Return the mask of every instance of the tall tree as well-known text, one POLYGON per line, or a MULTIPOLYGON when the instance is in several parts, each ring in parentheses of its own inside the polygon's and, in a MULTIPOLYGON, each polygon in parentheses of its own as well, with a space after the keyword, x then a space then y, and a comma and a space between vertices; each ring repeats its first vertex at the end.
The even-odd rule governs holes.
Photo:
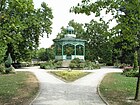
POLYGON ((100 60, 101 62, 108 63, 112 63, 112 44, 110 40, 111 35, 109 31, 108 30, 108 24, 103 21, 98 22, 94 20, 91 20, 90 23, 86 24, 85 27, 86 32, 85 33, 85 38, 87 41, 87 47, 89 51, 87 52, 91 53, 86 56, 93 60, 100 60))
MULTIPOLYGON (((106 14, 111 13, 112 13, 113 17, 110 21, 114 18, 118 23, 118 25, 114 28, 115 30, 115 32, 121 32, 121 37, 117 37, 115 41, 118 42, 122 40, 125 40, 123 44, 123 48, 128 48, 134 51, 135 58, 134 61, 136 60, 137 61, 137 52, 139 48, 140 42, 140 7, 140 1, 138 0, 99 0, 95 2, 94 2, 91 0, 82 0, 82 3, 77 5, 76 7, 72 7, 74 8, 70 11, 72 11, 76 13, 84 13, 88 15, 92 14, 90 13, 94 13, 97 15, 95 16, 100 16, 102 10, 105 10, 106 12, 106 14), (129 44, 127 43, 125 42, 129 42, 129 44)), ((139 73, 137 85, 136 94, 135 98, 137 101, 140 97, 139 95, 140 75, 140 70, 139 73)), ((137 62, 136 62, 134 67, 136 68, 137 62)))
POLYGON ((31 52, 32 50, 37 48, 39 44, 39 37, 44 35, 43 34, 43 33, 47 33, 47 35, 51 33, 52 17, 53 19, 52 11, 44 1, 41 5, 41 8, 37 9, 34 8, 33 1, 31 0, 1 0, 0 13, 0 22, 1 32, 0 37, 2 37, 2 42, 7 44, 7 54, 10 53, 14 61, 28 58, 31 58, 31 52))

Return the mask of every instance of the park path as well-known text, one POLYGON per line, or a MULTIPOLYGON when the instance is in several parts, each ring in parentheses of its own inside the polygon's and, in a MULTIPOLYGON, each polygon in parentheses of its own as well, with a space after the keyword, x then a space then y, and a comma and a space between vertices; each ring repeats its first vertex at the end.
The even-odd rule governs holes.
POLYGON ((97 90, 99 84, 105 74, 112 72, 122 72, 122 70, 120 69, 115 68, 111 67, 104 67, 98 70, 88 70, 88 72, 94 72, 90 74, 71 83, 66 83, 57 78, 46 72, 46 70, 40 69, 38 68, 40 67, 28 67, 30 68, 22 69, 18 69, 18 71, 30 71, 34 73, 38 79, 40 83, 40 91, 38 95, 33 101, 31 104, 32 105, 105 105, 105 104, 99 96, 97 90))

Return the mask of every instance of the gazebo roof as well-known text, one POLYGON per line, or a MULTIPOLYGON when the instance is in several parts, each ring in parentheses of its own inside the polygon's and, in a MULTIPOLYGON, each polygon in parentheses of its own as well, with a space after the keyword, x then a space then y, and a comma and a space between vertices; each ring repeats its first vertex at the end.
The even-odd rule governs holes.
POLYGON ((63 37, 65 38, 58 39, 54 39, 54 42, 62 42, 71 41, 82 42, 86 42, 86 40, 76 38, 72 37, 63 37))
POLYGON ((65 38, 57 39, 52 40, 55 42, 77 42, 81 43, 82 42, 86 42, 86 40, 76 38, 76 35, 74 33, 74 28, 72 26, 68 26, 67 29, 67 34, 63 37, 65 38))

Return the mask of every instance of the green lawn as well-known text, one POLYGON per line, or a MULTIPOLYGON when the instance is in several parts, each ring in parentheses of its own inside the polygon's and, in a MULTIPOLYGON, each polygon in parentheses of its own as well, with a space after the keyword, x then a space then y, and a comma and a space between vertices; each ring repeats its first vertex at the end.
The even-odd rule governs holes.
POLYGON ((18 72, 15 74, 0 74, 0 105, 5 105, 3 104, 10 105, 14 105, 29 104, 29 103, 36 94, 37 94, 39 86, 37 80, 34 75, 29 72, 18 72))
POLYGON ((71 82, 76 80, 80 78, 89 74, 89 72, 84 72, 75 70, 71 71, 64 70, 62 71, 50 71, 50 73, 58 77, 67 82, 71 82))
POLYGON ((136 102, 133 100, 135 95, 136 81, 138 79, 131 77, 126 77, 122 75, 120 74, 122 73, 111 73, 107 75, 106 75, 101 83, 99 88, 101 93, 105 98, 110 105, 140 105, 140 102, 136 102))

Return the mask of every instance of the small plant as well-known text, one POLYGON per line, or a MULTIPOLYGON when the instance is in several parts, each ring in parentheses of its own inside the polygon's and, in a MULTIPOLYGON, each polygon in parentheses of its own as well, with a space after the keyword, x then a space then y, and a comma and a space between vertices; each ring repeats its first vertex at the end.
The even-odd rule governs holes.
POLYGON ((9 53, 7 60, 5 62, 5 67, 7 67, 7 68, 11 66, 12 63, 12 59, 10 54, 9 53))
POLYGON ((7 73, 7 74, 12 71, 14 71, 14 69, 12 65, 12 59, 10 54, 9 53, 7 60, 5 61, 5 65, 6 69, 5 67, 5 73, 7 73))

